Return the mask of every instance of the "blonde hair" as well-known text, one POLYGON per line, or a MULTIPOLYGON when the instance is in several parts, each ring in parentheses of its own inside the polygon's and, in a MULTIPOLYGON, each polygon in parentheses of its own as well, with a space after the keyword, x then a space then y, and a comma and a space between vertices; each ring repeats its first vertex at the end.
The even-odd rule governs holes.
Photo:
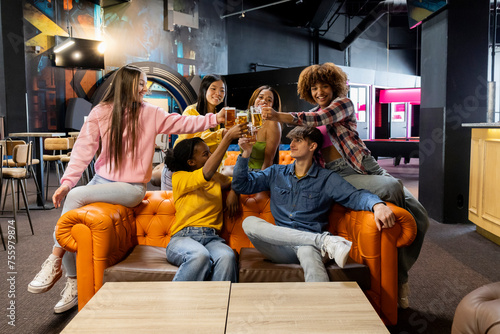
POLYGON ((137 134, 139 114, 141 103, 138 99, 138 94, 140 79, 143 72, 140 68, 132 65, 127 65, 120 68, 116 73, 111 84, 105 94, 102 103, 109 103, 113 105, 109 130, 109 139, 108 146, 111 163, 118 169, 123 161, 122 150, 124 144, 128 144, 132 152, 132 158, 135 158, 137 138, 137 134), (124 133, 128 134, 127 138, 124 138, 124 133))

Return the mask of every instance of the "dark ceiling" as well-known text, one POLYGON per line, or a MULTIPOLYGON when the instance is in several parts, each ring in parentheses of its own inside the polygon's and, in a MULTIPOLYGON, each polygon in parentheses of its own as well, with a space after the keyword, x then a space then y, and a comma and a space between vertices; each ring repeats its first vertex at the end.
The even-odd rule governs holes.
MULTIPOLYGON (((245 16, 250 19, 270 21, 284 26, 295 27, 313 28, 322 27, 324 23, 333 20, 339 15, 346 15, 350 17, 365 17, 383 0, 292 0, 288 1, 280 0, 243 0, 238 4, 233 7, 227 6, 228 10, 225 15, 245 11, 245 16), (268 7, 257 9, 257 8, 268 5, 268 7)), ((396 14, 391 14, 391 26, 397 26, 408 27, 408 20, 405 12, 396 14)))

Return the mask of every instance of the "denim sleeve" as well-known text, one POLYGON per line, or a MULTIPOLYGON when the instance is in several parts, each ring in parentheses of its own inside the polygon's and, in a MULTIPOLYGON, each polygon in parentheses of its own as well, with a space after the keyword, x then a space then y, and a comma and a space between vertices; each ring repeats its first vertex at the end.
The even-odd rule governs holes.
POLYGON ((252 194, 257 193, 263 191, 269 190, 269 182, 271 171, 272 166, 267 168, 265 171, 249 172, 248 169, 248 162, 249 158, 244 158, 240 155, 237 160, 235 166, 233 170, 232 189, 236 192, 240 194, 252 194))
POLYGON ((373 206, 378 203, 383 203, 383 201, 376 195, 364 189, 357 189, 336 173, 332 172, 325 182, 325 186, 324 188, 329 194, 334 201, 348 208, 355 210, 359 210, 372 211, 373 206))

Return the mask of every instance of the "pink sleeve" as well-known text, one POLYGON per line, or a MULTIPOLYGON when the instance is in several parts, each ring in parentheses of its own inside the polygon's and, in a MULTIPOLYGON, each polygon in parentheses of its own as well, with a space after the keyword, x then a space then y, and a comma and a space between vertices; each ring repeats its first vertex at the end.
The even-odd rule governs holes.
POLYGON ((83 124, 78 137, 71 152, 71 156, 70 161, 61 180, 61 185, 68 185, 71 189, 76 185, 85 169, 93 158, 99 146, 99 140, 100 136, 99 123, 95 109, 99 107, 95 107, 89 114, 87 121, 83 124))
POLYGON ((210 113, 204 116, 183 116, 176 113, 168 113, 160 107, 156 111, 156 115, 157 133, 180 134, 184 134, 200 132, 210 128, 216 127, 218 124, 216 114, 210 113))

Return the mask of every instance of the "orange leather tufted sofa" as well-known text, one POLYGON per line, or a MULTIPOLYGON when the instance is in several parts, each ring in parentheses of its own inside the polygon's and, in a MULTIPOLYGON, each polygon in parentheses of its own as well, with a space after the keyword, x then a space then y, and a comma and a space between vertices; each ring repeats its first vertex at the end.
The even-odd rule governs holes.
MULTIPOLYGON (((60 218, 57 224, 56 237, 62 247, 77 254, 78 301, 80 310, 103 285, 103 273, 111 267, 119 266, 132 250, 143 248, 160 249, 162 256, 164 252, 160 247, 166 247, 170 239, 170 227, 175 219, 175 212, 172 193, 163 191, 149 191, 140 205, 132 208, 104 203, 94 203, 68 212, 60 218)), ((335 204, 331 210, 329 230, 334 234, 342 236, 353 242, 349 261, 345 268, 341 269, 332 261, 329 266, 339 272, 342 280, 351 280, 348 275, 341 274, 349 271, 349 267, 365 267, 369 283, 364 292, 385 323, 389 325, 397 323, 397 248, 410 244, 416 235, 416 225, 411 215, 405 210, 388 203, 395 213, 398 223, 392 228, 378 231, 373 220, 373 213, 365 211, 354 211, 335 204)), ((223 229, 220 234, 234 250, 239 253, 240 277, 246 272, 246 278, 253 269, 248 263, 258 267, 260 264, 251 259, 245 259, 244 250, 257 252, 243 231, 242 224, 243 219, 250 215, 257 216, 274 223, 269 204, 270 200, 267 191, 252 195, 241 195, 242 214, 234 219, 225 215, 223 229)), ((261 259, 261 264, 268 267, 278 266, 285 274, 298 265, 277 265, 261 259)), ((147 259, 138 263, 143 264, 147 259)))
MULTIPOLYGON (((291 152, 289 151, 279 151, 279 164, 291 164, 295 159, 291 157, 291 152)), ((229 151, 227 152, 228 156, 224 163, 225 166, 230 166, 235 165, 238 156, 239 156, 240 152, 238 151, 229 151)))

